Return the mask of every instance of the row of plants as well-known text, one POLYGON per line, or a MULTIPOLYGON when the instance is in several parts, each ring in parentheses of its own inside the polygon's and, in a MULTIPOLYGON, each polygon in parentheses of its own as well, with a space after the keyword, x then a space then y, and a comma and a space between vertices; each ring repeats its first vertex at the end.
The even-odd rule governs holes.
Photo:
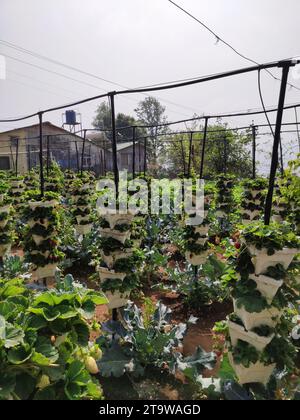
POLYGON ((242 231, 241 238, 242 245, 237 260, 237 280, 233 286, 232 293, 234 309, 234 313, 230 318, 228 324, 230 340, 229 353, 229 359, 241 384, 254 383, 261 383, 266 385, 275 369, 292 371, 294 367, 296 351, 289 338, 291 324, 287 323, 286 311, 297 307, 298 296, 294 289, 294 284, 288 275, 289 268, 294 258, 300 252, 300 241, 288 224, 278 224, 274 222, 267 226, 260 222, 250 224, 242 231))
POLYGON ((27 206, 24 211, 23 215, 26 225, 24 236, 23 247, 25 254, 25 262, 31 263, 33 271, 32 273, 36 282, 50 277, 54 277, 56 271, 59 263, 64 258, 64 254, 59 250, 60 240, 58 231, 60 227, 60 221, 58 209, 60 205, 60 196, 56 193, 50 192, 46 192, 41 199, 39 191, 29 191, 24 195, 26 196, 27 206))

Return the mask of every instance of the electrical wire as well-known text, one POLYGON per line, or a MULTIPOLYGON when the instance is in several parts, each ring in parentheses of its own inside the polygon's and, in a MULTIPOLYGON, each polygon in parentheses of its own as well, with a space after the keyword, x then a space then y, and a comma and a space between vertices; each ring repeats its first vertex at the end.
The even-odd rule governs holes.
MULTIPOLYGON (((98 99, 102 98, 106 98, 112 95, 116 96, 121 95, 138 93, 142 93, 172 89, 181 87, 190 86, 197 84, 221 79, 257 71, 260 69, 272 68, 278 66, 279 62, 269 63, 258 66, 256 66, 229 71, 216 75, 205 77, 206 78, 200 77, 199 79, 187 82, 174 84, 169 86, 163 86, 155 88, 143 89, 136 89, 120 91, 113 92, 86 98, 72 103, 61 105, 41 111, 35 113, 21 118, 15 119, 10 119, 0 120, 0 122, 9 122, 18 121, 30 118, 33 116, 40 115, 44 113, 49 112, 60 110, 64 108, 71 107, 92 101, 98 99)), ((293 66, 300 62, 300 61, 289 62, 288 65, 293 66)), ((200 117, 194 118, 184 121, 190 121, 198 119, 205 118, 204 116, 200 117)), ((159 124, 159 126, 168 125, 172 125, 169 123, 164 124, 159 124)), ((216 118, 216 116, 211 115, 207 118, 216 118)), ((230 115, 233 116, 243 116, 240 114, 230 115)), ((255 113, 250 114, 259 114, 259 112, 255 113)), ((231 116, 227 114, 226 117, 231 116)), ((286 110, 289 107, 285 107, 286 110)), ((248 112, 246 115, 250 115, 248 112)), ((220 115, 217 117, 221 117, 220 115)))
MULTIPOLYGON (((0 44, 5 46, 30 55, 36 58, 42 59, 52 63, 53 64, 61 66, 68 69, 82 74, 105 82, 119 87, 125 89, 131 89, 126 86, 101 77, 92 73, 77 68, 45 56, 17 45, 4 40, 0 40, 0 44)), ((189 107, 163 98, 158 98, 163 101, 170 104, 180 108, 184 108, 189 110, 195 112, 195 110, 189 107)), ((92 87, 96 86, 71 78, 75 81, 86 84, 92 87)), ((48 71, 57 75, 61 74, 57 72, 48 71)), ((38 67, 35 64, 35 67, 45 70, 44 68, 38 67)), ((12 59, 16 59, 7 55, 7 57, 12 59)), ((103 87, 99 89, 106 91, 103 87)), ((98 89, 100 87, 95 87, 98 89)))
POLYGON ((261 82, 261 72, 262 71, 258 70, 258 88, 260 99, 265 116, 269 126, 271 132, 273 137, 275 137, 275 134, 273 129, 269 118, 266 109, 262 93, 261 82))
POLYGON ((299 150, 299 154, 300 152, 300 134, 298 126, 298 118, 297 109, 296 107, 294 108, 296 121, 297 133, 298 140, 299 150))
MULTIPOLYGON (((207 30, 216 38, 217 42, 221 42, 222 43, 229 48, 236 54, 240 57, 244 59, 253 64, 259 65, 261 64, 240 52, 229 43, 223 39, 223 38, 218 35, 210 28, 199 19, 189 12, 173 1, 171 0, 166 0, 194 20, 207 30)), ((266 69, 265 70, 273 79, 277 81, 281 81, 281 79, 273 75, 273 74, 270 70, 266 69)), ((300 88, 292 84, 288 83, 288 86, 295 89, 300 91, 300 88)))

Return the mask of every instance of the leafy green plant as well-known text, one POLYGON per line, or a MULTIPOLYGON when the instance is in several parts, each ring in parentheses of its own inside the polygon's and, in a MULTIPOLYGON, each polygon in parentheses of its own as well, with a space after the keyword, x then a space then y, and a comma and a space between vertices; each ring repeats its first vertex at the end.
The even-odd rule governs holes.
POLYGON ((285 247, 290 248, 300 248, 300 240, 292 230, 290 225, 286 223, 279 224, 274 222, 269 225, 266 225, 262 222, 255 222, 250 224, 243 230, 242 234, 244 238, 248 245, 253 244, 258 249, 267 248, 268 252, 268 255, 273 255, 276 250, 281 250, 285 247))
POLYGON ((86 289, 82 286, 73 282, 72 276, 68 276, 64 279, 58 281, 57 288, 42 292, 36 292, 27 288, 21 279, 5 280, 0 280, 0 358, 1 374, 0 399, 73 399, 102 399, 102 392, 96 380, 92 378, 90 372, 96 373, 95 368, 95 360, 96 354, 101 357, 98 347, 89 347, 90 328, 87 321, 93 318, 96 305, 106 304, 107 300, 100 294, 86 289))
POLYGON ((237 365, 242 364, 244 367, 249 368, 251 364, 256 364, 259 360, 259 352, 252 346, 248 343, 245 342, 241 340, 238 340, 238 342, 236 346, 232 349, 232 353, 234 361, 237 365))
POLYGON ((242 279, 236 283, 236 285, 232 293, 233 299, 235 297, 238 308, 244 307, 247 312, 254 313, 258 313, 268 308, 268 304, 266 300, 257 289, 257 286, 254 280, 248 279, 242 279))
POLYGON ((2 266, 0 271, 1 275, 1 278, 10 279, 14 278, 19 277, 28 273, 29 269, 29 265, 24 262, 19 256, 15 255, 14 256, 10 256, 3 259, 2 266))
MULTIPOLYGON (((123 310, 123 323, 110 321, 102 326, 102 329, 106 334, 99 338, 98 342, 103 350, 103 356, 99 363, 100 372, 104 376, 114 376, 119 377, 126 373, 132 374, 136 376, 140 376, 144 374, 146 368, 163 368, 175 373, 176 369, 183 371, 187 375, 197 375, 204 369, 211 369, 214 365, 215 361, 215 357, 213 353, 206 353, 199 347, 193 356, 184 357, 178 351, 187 330, 187 324, 172 325, 170 321, 171 310, 159 302, 154 313, 147 316, 147 321, 145 324, 141 311, 133 303, 123 310), (114 339, 110 339, 113 335, 114 339)), ((192 317, 191 321, 196 320, 192 317)))

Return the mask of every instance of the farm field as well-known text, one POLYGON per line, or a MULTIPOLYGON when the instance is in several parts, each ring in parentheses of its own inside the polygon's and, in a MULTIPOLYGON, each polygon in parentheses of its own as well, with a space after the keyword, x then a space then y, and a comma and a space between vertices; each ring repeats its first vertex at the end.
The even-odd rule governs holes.
POLYGON ((97 205, 99 198, 110 201, 111 197, 91 172, 62 171, 54 162, 45 181, 44 194, 40 195, 38 173, 34 170, 22 176, 1 172, 1 261, 0 306, 1 333, 2 399, 163 399, 176 400, 231 399, 234 394, 243 399, 294 399, 298 396, 299 343, 299 245, 299 178, 296 174, 299 160, 290 163, 283 177, 278 178, 274 198, 271 223, 265 226, 263 219, 268 179, 240 179, 224 174, 205 183, 203 222, 195 225, 189 223, 196 217, 193 210, 184 215, 172 213, 167 215, 142 214, 138 209, 135 214, 101 214, 97 205))

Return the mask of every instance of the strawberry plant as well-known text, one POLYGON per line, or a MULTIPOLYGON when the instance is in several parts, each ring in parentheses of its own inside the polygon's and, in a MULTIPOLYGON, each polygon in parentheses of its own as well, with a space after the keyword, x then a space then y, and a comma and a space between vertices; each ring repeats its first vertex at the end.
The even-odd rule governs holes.
POLYGON ((23 281, 19 279, 0 281, 0 364, 1 368, 0 389, 0 399, 30 400, 79 399, 102 399, 102 392, 98 382, 90 374, 95 372, 95 356, 102 357, 97 345, 92 347, 89 343, 90 328, 88 321, 92 319, 96 305, 106 304, 106 299, 101 294, 85 289, 81 285, 74 283, 72 277, 68 276, 63 280, 59 281, 56 288, 46 292, 36 292, 25 287, 23 281))

